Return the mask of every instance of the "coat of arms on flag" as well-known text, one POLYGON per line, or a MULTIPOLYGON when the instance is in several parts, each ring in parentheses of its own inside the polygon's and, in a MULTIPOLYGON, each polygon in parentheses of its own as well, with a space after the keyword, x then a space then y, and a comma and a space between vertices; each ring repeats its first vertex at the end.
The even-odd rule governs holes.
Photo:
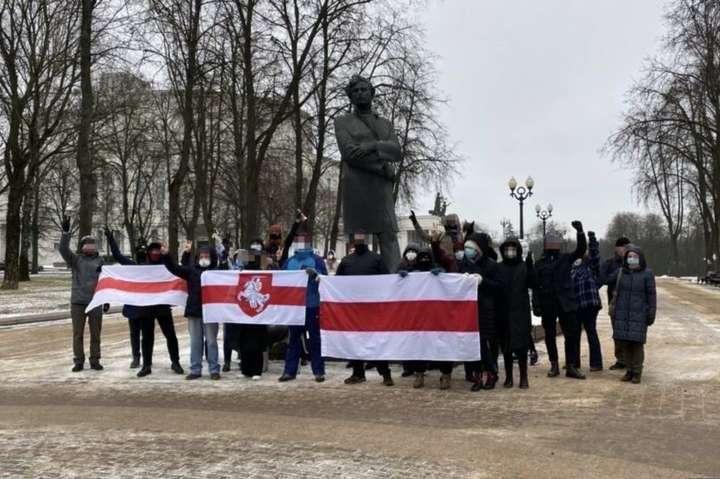
POLYGON ((243 312, 249 316, 255 316, 263 312, 271 299, 270 293, 272 286, 272 275, 266 274, 260 275, 238 275, 238 289, 237 300, 243 312))

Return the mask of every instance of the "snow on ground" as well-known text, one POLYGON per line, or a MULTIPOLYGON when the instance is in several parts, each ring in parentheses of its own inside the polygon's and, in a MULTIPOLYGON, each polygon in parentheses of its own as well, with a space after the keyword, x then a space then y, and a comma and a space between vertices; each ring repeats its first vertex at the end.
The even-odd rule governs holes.
POLYGON ((45 313, 55 311, 69 311, 69 307, 71 283, 71 277, 68 270, 55 270, 32 275, 30 282, 21 282, 19 290, 0 290, 0 319, 24 316, 30 314, 45 313))

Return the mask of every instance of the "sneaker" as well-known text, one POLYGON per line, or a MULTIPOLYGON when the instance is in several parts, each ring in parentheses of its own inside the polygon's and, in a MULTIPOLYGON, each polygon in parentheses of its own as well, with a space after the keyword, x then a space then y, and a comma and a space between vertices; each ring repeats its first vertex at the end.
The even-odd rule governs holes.
POLYGON ((285 382, 290 381, 295 379, 295 376, 293 376, 286 374, 282 374, 278 379, 279 382, 285 382))
POLYGON ((143 366, 137 374, 137 377, 143 377, 151 374, 151 367, 149 366, 143 366))
POLYGON ((130 364, 130 369, 136 369, 140 367, 140 357, 133 357, 133 359, 130 364))
POLYGON ((201 374, 194 373, 190 373, 184 378, 187 380, 193 380, 201 378, 201 374))
POLYGON ((83 370, 84 368, 84 364, 82 363, 75 363, 72 369, 72 372, 79 372, 83 370))
POLYGON ((363 375, 363 377, 352 375, 351 376, 345 379, 344 382, 346 384, 357 384, 362 383, 366 381, 366 379, 363 375))
POLYGON ((184 370, 183 369, 179 363, 173 363, 171 366, 172 371, 173 371, 177 374, 184 374, 184 370))
POLYGON ((99 371, 104 369, 102 365, 98 362, 100 361, 94 361, 90 363, 90 368, 94 370, 98 370, 99 371))
POLYGON ((254 375, 250 378, 254 381, 259 381, 261 378, 261 376, 259 375, 254 375))
POLYGON ((619 370, 626 369, 626 365, 623 363, 619 361, 618 361, 609 367, 610 370, 619 370))
POLYGON ((390 374, 383 376, 383 379, 382 384, 386 386, 393 386, 394 384, 394 383, 390 374))
POLYGON ((210 378, 212 380, 220 380, 221 378, 220 374, 218 373, 211 373, 210 378))
POLYGON ((424 385, 424 374, 420 373, 415 373, 415 378, 413 384, 413 388, 417 388, 415 389, 422 388, 424 385))
POLYGON ((315 378, 315 382, 321 383, 325 381, 325 376, 323 375, 316 375, 315 378))
POLYGON ((440 384, 439 389, 444 390, 450 389, 451 383, 451 375, 449 374, 441 374, 440 380, 440 384))

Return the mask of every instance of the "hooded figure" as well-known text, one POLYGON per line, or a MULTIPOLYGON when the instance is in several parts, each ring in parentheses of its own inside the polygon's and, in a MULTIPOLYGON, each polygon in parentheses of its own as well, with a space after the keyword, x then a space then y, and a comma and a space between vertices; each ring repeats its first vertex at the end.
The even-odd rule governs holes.
MULTIPOLYGON (((154 345, 155 320, 157 320, 162 332, 166 339, 167 347, 171 362, 171 369, 177 374, 183 374, 184 371, 179 362, 179 347, 174 325, 171 309, 169 305, 136 306, 124 305, 122 314, 127 317, 129 321, 133 359, 131 363, 131 368, 138 367, 140 358, 136 351, 136 345, 141 335, 142 367, 138 373, 138 377, 143 377, 151 374, 152 360, 154 345)), ((158 242, 150 242, 142 255, 136 250, 136 257, 145 257, 146 264, 157 265, 164 264, 162 249, 162 244, 158 242)), ((113 258, 121 265, 134 265, 139 264, 122 254, 110 229, 106 227, 105 233, 113 258)))
POLYGON ((528 290, 536 286, 535 272, 531 253, 523 261, 523 248, 518 239, 511 238, 502 243, 500 247, 502 261, 499 265, 500 275, 502 279, 503 289, 498 308, 498 327, 504 359, 506 377, 504 387, 513 387, 513 353, 518 357, 520 372, 519 388, 528 388, 527 367, 531 333, 531 317, 530 300, 528 290))
MULTIPOLYGON (((608 304, 611 300, 614 292, 618 272, 622 269, 627 246, 631 243, 630 239, 624 236, 622 236, 616 239, 613 257, 607 259, 601 264, 599 272, 599 280, 600 286, 606 285, 608 304)), ((614 341, 614 353, 616 361, 609 369, 613 370, 626 369, 625 361, 622 355, 622 349, 617 341, 614 341)), ((615 323, 611 317, 611 327, 615 323)))
POLYGON ((656 290, 654 274, 647 266, 644 254, 640 248, 631 244, 626 249, 623 266, 616 280, 617 286, 615 300, 613 339, 619 341, 626 362, 627 372, 622 380, 637 383, 641 381, 644 359, 644 345, 646 341, 648 327, 654 323, 656 314, 656 290))
POLYGON ((181 265, 175 264, 168 254, 163 256, 164 264, 171 273, 186 280, 188 291, 185 313, 188 323, 188 329, 190 340, 190 372, 185 378, 189 380, 200 378, 202 373, 202 359, 205 345, 207 345, 207 352, 208 368, 212 379, 220 379, 220 366, 218 360, 218 350, 217 339, 219 323, 204 323, 202 317, 202 297, 201 276, 204 271, 218 268, 218 260, 216 249, 208 246, 199 247, 194 259, 192 255, 192 243, 188 242, 182 256, 181 265))
POLYGON ((499 354, 499 346, 496 320, 498 299, 502 292, 503 285, 496 259, 497 255, 492 247, 492 239, 485 233, 472 233, 467 238, 464 245, 464 257, 459 266, 459 272, 477 276, 478 280, 478 308, 481 351, 481 361, 470 362, 466 364, 466 374, 469 373, 474 384, 471 390, 476 391, 482 389, 493 389, 497 381, 497 358, 499 354), (485 385, 482 381, 483 371, 487 375, 485 385))

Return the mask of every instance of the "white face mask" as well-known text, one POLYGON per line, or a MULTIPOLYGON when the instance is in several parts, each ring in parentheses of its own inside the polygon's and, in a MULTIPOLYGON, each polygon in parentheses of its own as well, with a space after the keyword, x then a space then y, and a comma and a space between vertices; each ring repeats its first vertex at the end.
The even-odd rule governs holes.
POLYGON ((640 264, 640 258, 637 256, 628 256, 627 261, 628 265, 631 269, 635 269, 639 268, 640 264))
POLYGON ((405 258, 406 260, 412 262, 413 260, 414 262, 417 257, 417 253, 414 251, 408 251, 407 253, 406 251, 405 258))
POLYGON ((456 260, 461 261, 464 257, 464 252, 463 250, 459 250, 455 252, 455 256, 456 260))
POLYGON ((200 258, 198 261, 199 266, 205 268, 210 266, 211 262, 212 261, 208 258, 200 258))
POLYGON ((251 244, 250 249, 250 250, 255 251, 262 251, 262 245, 256 244, 251 244))
POLYGON ((307 250, 312 248, 312 245, 308 243, 302 242, 294 242, 293 245, 294 251, 303 250, 307 250))

